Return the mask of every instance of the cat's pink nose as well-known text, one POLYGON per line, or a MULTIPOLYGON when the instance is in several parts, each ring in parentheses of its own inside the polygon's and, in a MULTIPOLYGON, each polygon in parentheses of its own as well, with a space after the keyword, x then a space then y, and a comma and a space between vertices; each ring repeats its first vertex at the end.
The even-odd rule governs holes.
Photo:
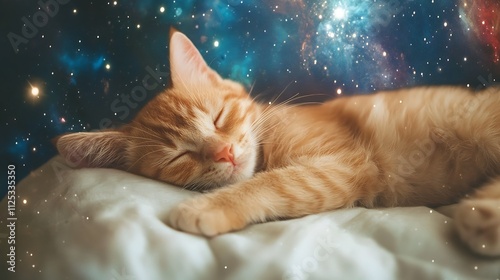
POLYGON ((234 165, 235 165, 234 161, 234 157, 232 147, 232 145, 226 145, 219 151, 214 153, 213 157, 214 161, 219 162, 230 162, 234 165))

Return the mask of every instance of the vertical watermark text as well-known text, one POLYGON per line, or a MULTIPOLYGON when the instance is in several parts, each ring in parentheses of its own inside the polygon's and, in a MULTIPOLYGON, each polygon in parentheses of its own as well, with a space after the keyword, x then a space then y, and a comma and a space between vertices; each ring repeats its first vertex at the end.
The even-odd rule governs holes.
POLYGON ((16 169, 15 165, 10 164, 7 168, 7 186, 8 190, 7 195, 7 214, 8 214, 6 223, 8 230, 7 262, 7 269, 11 272, 15 272, 16 264, 16 223, 17 219, 16 214, 16 169))

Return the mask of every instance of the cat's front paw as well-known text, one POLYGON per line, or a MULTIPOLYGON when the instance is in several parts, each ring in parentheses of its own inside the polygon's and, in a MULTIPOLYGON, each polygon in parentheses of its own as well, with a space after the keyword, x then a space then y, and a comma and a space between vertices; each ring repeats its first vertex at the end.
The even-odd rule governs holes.
POLYGON ((231 231, 240 229, 246 226, 247 223, 243 217, 236 214, 236 212, 228 205, 222 205, 210 197, 201 194, 200 196, 187 200, 172 209, 169 215, 168 220, 171 227, 187 232, 207 236, 213 236, 231 231))
POLYGON ((458 206, 455 215, 455 219, 459 235, 464 242, 474 251, 480 254, 490 256, 500 256, 500 204, 499 200, 487 199, 472 199, 462 201, 458 206))

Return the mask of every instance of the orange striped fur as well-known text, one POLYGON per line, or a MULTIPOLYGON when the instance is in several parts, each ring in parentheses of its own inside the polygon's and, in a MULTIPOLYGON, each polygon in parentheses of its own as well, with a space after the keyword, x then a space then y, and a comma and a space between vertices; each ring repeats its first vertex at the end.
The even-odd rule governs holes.
POLYGON ((467 194, 472 194, 459 204, 456 218, 457 229, 464 242, 477 253, 500 256, 500 97, 500 90, 492 88, 474 94, 468 89, 456 87, 421 87, 369 95, 340 98, 318 105, 297 106, 282 104, 272 105, 255 103, 240 84, 222 78, 206 64, 192 43, 180 32, 172 32, 170 46, 172 86, 146 105, 130 123, 115 131, 62 135, 57 141, 57 149, 69 161, 85 167, 113 167, 206 193, 184 202, 170 213, 169 221, 172 226, 184 231, 211 236, 245 227, 249 223, 266 221, 283 217, 292 218, 347 207, 437 206, 458 202, 467 194))

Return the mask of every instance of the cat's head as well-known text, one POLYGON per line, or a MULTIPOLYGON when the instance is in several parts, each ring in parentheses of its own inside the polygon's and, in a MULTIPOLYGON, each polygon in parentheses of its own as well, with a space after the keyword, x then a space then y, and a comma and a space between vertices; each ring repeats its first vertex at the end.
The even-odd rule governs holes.
POLYGON ((81 167, 104 167, 117 168, 192 189, 203 190, 237 182, 252 176, 255 169, 258 156, 258 141, 255 126, 260 110, 240 84, 222 78, 208 66, 191 41, 183 34, 174 30, 170 37, 170 63, 172 86, 149 102, 130 123, 117 130, 67 134, 57 138, 56 145, 59 152, 69 163, 81 167))

